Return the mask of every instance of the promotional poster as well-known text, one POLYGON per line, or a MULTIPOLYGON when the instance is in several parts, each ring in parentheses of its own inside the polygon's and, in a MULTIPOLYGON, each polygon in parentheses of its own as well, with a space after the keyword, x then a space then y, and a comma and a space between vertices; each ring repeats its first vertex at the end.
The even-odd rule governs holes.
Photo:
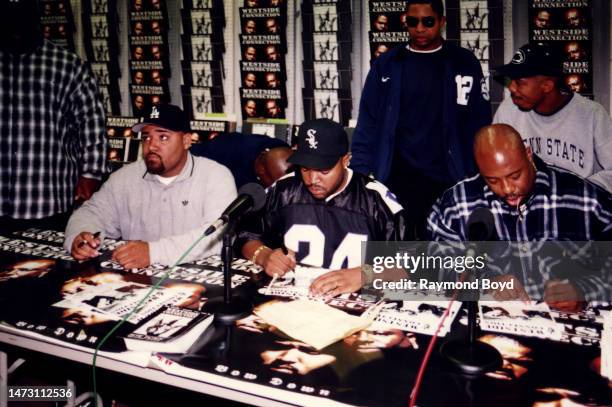
MULTIPOLYGON (((199 374, 215 375, 217 384, 231 378, 232 388, 249 393, 253 384, 257 384, 261 395, 265 388, 283 390, 281 399, 289 402, 302 394, 355 405, 406 405, 417 371, 431 337, 417 330, 396 328, 383 324, 389 313, 404 314, 415 321, 429 321, 433 326, 443 313, 445 304, 415 304, 388 303, 381 318, 369 328, 319 350, 291 338, 253 314, 226 326, 215 323, 207 327, 186 353, 152 355, 159 367, 170 374, 197 379, 199 374)), ((145 269, 125 271, 110 258, 110 252, 120 245, 121 241, 106 239, 101 249, 101 259, 78 264, 62 249, 63 233, 33 229, 0 238, 0 292, 2 321, 27 335, 36 334, 92 349, 111 328, 119 317, 127 315, 146 290, 168 270, 154 265, 145 269)), ((595 371, 601 351, 594 341, 598 322, 609 304, 594 306, 579 314, 556 313, 538 308, 519 311, 501 303, 482 305, 481 312, 485 318, 518 318, 522 321, 547 319, 567 325, 567 336, 581 340, 552 340, 536 335, 524 335, 503 330, 497 333, 483 332, 479 339, 497 348, 503 358, 503 367, 471 382, 453 372, 437 352, 432 355, 419 397, 421 403, 436 405, 460 404, 513 405, 564 399, 579 404, 607 405, 610 401, 607 381, 595 371), (471 398, 464 388, 469 383, 478 394, 477 399, 471 398), (439 391, 440 382, 445 383, 444 392, 439 391), (560 359, 559 354, 572 355, 560 359)), ((179 266, 162 282, 161 287, 146 303, 146 315, 160 315, 163 302, 187 309, 206 311, 208 302, 221 294, 223 281, 219 256, 179 266)), ((245 292, 256 305, 272 300, 289 301, 288 291, 265 292, 269 279, 261 274, 261 269, 244 260, 236 260, 233 264, 234 273, 232 284, 236 290, 245 292), (249 289, 250 284, 261 287, 256 293, 249 289)), ((153 334, 157 331, 146 318, 131 318, 102 348, 108 352, 125 350, 123 337, 144 331, 153 334)), ((372 301, 355 294, 347 294, 324 300, 327 305, 358 316, 374 305, 372 301)), ((440 342, 465 336, 466 315, 458 311, 451 330, 440 342)))

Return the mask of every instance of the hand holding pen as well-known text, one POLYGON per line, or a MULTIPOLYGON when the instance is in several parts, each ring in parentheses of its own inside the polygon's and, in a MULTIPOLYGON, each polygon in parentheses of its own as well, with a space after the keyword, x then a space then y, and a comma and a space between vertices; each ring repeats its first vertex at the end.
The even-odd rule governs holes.
POLYGON ((86 232, 82 232, 77 235, 74 239, 72 243, 71 250, 71 254, 76 260, 81 261, 87 260, 96 257, 100 254, 98 250, 101 243, 100 237, 101 233, 100 231, 94 233, 86 232))
POLYGON ((260 264, 264 267, 265 273, 272 277, 276 274, 278 277, 282 277, 286 273, 294 269, 296 265, 295 253, 283 247, 272 250, 268 248, 263 256, 263 260, 260 264))
POLYGON ((296 265, 295 253, 289 250, 284 245, 280 248, 272 251, 266 261, 264 268, 267 274, 273 277, 268 286, 266 291, 266 295, 279 277, 281 277, 288 272, 294 270, 296 265))

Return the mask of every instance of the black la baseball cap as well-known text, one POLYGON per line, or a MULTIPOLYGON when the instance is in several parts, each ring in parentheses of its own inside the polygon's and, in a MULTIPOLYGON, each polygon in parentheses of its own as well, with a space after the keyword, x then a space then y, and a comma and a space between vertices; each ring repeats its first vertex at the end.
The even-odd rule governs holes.
POLYGON ((143 127, 147 125, 155 125, 172 131, 183 132, 190 132, 190 124, 186 113, 182 109, 177 106, 169 104, 159 104, 157 105, 153 105, 150 112, 140 119, 142 120, 132 127, 132 131, 137 132, 142 131, 143 127))
POLYGON ((542 75, 558 77, 562 75, 562 59, 557 50, 547 45, 539 43, 527 44, 519 48, 514 55, 510 63, 499 67, 495 69, 495 79, 502 81, 506 78, 517 79, 542 75))
POLYGON ((321 170, 333 167, 338 161, 343 156, 348 153, 348 136, 344 129, 340 124, 328 119, 315 119, 303 123, 299 128, 297 150, 288 160, 290 163, 304 167, 321 170))

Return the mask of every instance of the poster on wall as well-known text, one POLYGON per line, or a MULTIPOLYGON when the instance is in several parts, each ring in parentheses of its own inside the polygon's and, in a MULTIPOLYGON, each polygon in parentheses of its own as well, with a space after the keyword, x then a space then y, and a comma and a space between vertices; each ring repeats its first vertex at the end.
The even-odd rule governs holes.
POLYGON ((167 35, 168 31, 168 17, 165 3, 160 0, 131 0, 129 4, 129 18, 128 22, 130 29, 129 37, 130 79, 130 90, 133 116, 140 116, 149 111, 152 105, 162 102, 170 102, 170 95, 168 85, 168 79, 170 75, 169 52, 167 35))
POLYGON ((352 76, 351 61, 352 46, 351 29, 351 2, 344 0, 322 2, 309 0, 302 2, 303 26, 302 40, 303 44, 303 70, 304 86, 302 93, 305 119, 329 118, 346 126, 350 120, 351 108, 351 80, 352 76))
POLYGON ((240 33, 238 37, 241 55, 240 64, 240 82, 239 87, 242 116, 243 120, 254 119, 285 119, 287 105, 285 56, 287 52, 287 4, 283 1, 271 1, 244 1, 242 5, 238 10, 240 18, 240 33))
POLYGON ((38 3, 40 12, 41 26, 44 38, 53 42, 74 52, 75 51, 74 36, 75 26, 71 6, 69 0, 40 0, 38 3))
POLYGON ((397 1, 391 2, 369 0, 368 6, 370 30, 368 35, 370 46, 370 60, 373 61, 378 58, 382 54, 399 45, 407 43, 409 38, 408 34, 407 17, 408 15, 406 11, 408 5, 408 1, 397 1))
POLYGON ((210 113, 223 113, 224 99, 223 81, 224 75, 222 62, 225 51, 223 32, 225 25, 225 17, 223 1, 217 0, 185 0, 181 11, 182 27, 181 43, 182 47, 182 59, 181 64, 183 76, 181 90, 184 107, 191 119, 200 120, 205 118, 210 113))
POLYGON ((121 93, 119 89, 119 78, 121 74, 119 63, 119 46, 117 30, 112 28, 117 26, 116 0, 98 0, 93 2, 83 2, 81 19, 83 30, 83 39, 85 51, 93 72, 96 77, 107 115, 118 115, 120 111, 121 93))
POLYGON ((546 43, 557 48, 558 52, 563 56, 563 82, 569 90, 582 94, 593 99, 592 36, 592 7, 591 0, 569 1, 559 1, 529 0, 529 36, 530 42, 539 43, 546 43))

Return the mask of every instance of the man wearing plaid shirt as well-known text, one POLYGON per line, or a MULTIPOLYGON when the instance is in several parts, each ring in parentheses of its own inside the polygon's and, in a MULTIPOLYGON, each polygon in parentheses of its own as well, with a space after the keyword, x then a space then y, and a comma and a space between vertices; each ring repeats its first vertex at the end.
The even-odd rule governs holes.
MULTIPOLYGON (((612 202, 610 194, 602 189, 568 172, 551 167, 533 155, 529 147, 525 147, 519 134, 509 125, 498 124, 482 128, 476 135, 474 146, 474 155, 480 174, 464 180, 445 192, 433 207, 428 219, 428 230, 430 241, 468 241, 467 221, 470 214, 477 208, 489 208, 494 217, 497 236, 500 241, 524 242, 612 240, 612 202)), ((508 268, 489 267, 489 271, 497 275, 496 280, 507 281, 514 280, 514 289, 495 293, 495 298, 502 300, 536 298, 543 298, 548 303, 564 310, 577 309, 581 300, 607 299, 609 295, 609 277, 595 274, 577 275, 572 280, 560 280, 553 275, 529 276, 521 282, 508 273, 508 268), (546 284, 542 286, 534 282, 546 280, 546 284)), ((548 274, 548 269, 540 268, 540 272, 548 274)))
POLYGON ((106 141, 104 137, 105 116, 95 78, 90 69, 73 53, 42 39, 36 0, 11 0, 3 3, 0 20, 0 231, 5 232, 18 228, 35 227, 63 229, 74 202, 87 200, 97 188, 106 168, 106 141))

